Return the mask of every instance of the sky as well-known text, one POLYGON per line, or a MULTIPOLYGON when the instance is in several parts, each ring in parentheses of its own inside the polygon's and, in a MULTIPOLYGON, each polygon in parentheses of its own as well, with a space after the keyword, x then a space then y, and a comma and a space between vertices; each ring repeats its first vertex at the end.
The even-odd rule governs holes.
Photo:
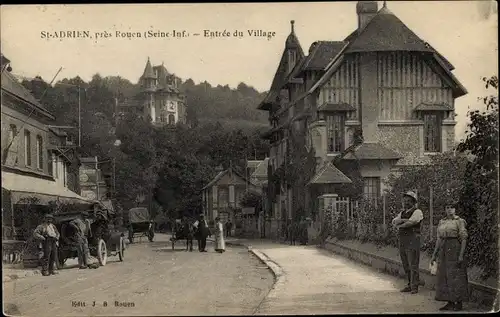
MULTIPOLYGON (((295 20, 295 31, 305 52, 315 40, 342 40, 357 27, 356 1, 344 2, 201 4, 118 4, 54 5, 31 5, 1 6, 0 20, 2 53, 10 59, 14 74, 27 77, 40 76, 50 82, 60 67, 64 67, 57 79, 79 76, 88 82, 96 72, 103 76, 121 76, 135 83, 143 72, 148 56, 154 65, 164 64, 169 71, 184 79, 192 78, 196 83, 206 81, 213 85, 228 85, 235 88, 242 81, 260 91, 268 90, 283 50, 285 40, 290 32, 290 20, 295 20), (59 31, 88 31, 92 38, 43 38, 42 31, 52 34, 59 31), (169 38, 138 38, 116 37, 116 31, 143 34, 148 31, 169 33, 169 38), (271 38, 248 36, 248 29, 274 33, 271 38), (205 30, 223 32, 229 32, 230 36, 204 37, 205 30), (190 35, 185 37, 171 37, 174 30, 190 35), (96 39, 96 33, 102 35, 107 31, 112 37, 96 39), (243 32, 244 37, 234 37, 234 31, 243 32)), ((496 1, 387 1, 388 8, 422 39, 428 42, 455 66, 454 74, 468 90, 468 94, 456 100, 456 140, 464 136, 467 109, 481 108, 477 98, 486 94, 481 78, 498 74, 498 30, 496 1)))

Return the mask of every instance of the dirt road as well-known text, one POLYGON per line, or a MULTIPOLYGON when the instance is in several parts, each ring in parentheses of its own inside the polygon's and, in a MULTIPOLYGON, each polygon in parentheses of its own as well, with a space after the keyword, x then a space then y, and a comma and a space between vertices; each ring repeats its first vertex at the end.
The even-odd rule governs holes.
POLYGON ((273 284, 273 277, 269 270, 256 258, 243 247, 228 247, 224 255, 213 252, 213 245, 208 243, 208 253, 185 252, 181 243, 173 252, 166 235, 159 235, 154 243, 144 242, 132 245, 126 249, 125 262, 119 262, 117 257, 108 258, 108 264, 96 270, 81 270, 70 268, 61 270, 59 275, 50 277, 36 276, 4 283, 4 312, 11 315, 36 316, 105 316, 162 315, 210 315, 253 314, 273 284))

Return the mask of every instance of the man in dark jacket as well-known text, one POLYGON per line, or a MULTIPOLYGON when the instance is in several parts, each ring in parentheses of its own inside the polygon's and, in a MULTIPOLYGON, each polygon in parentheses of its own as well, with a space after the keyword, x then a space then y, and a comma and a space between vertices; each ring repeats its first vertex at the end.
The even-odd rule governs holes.
POLYGON ((91 235, 90 227, 90 223, 88 219, 88 212, 83 212, 81 218, 77 218, 71 221, 69 224, 73 229, 75 236, 74 236, 78 245, 78 260, 80 269, 87 269, 89 265, 89 254, 90 256, 87 237, 91 235))
POLYGON ((207 237, 211 236, 211 232, 207 222, 205 219, 204 214, 200 214, 200 220, 195 222, 195 224, 194 224, 196 228, 199 252, 207 252, 206 249, 206 245, 207 237))

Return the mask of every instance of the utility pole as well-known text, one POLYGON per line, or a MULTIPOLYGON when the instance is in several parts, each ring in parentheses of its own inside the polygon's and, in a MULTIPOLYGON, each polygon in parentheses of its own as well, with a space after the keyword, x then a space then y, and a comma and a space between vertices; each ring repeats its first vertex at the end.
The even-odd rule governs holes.
POLYGON ((80 89, 80 85, 78 85, 78 145, 81 149, 81 100, 80 89))
POLYGON ((99 174, 98 163, 98 158, 99 157, 95 156, 95 160, 96 178, 96 193, 97 195, 96 200, 98 201, 100 200, 99 193, 99 174))
POLYGON ((113 176, 113 198, 117 198, 115 197, 116 195, 116 177, 115 170, 116 172, 115 165, 115 160, 114 156, 112 160, 113 176))

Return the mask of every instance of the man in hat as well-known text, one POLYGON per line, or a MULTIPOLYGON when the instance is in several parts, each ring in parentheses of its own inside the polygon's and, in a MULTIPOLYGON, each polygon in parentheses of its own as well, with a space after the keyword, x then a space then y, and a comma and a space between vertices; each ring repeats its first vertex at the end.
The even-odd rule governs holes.
POLYGON ((418 293, 419 279, 420 240, 421 225, 423 218, 423 213, 417 206, 418 198, 416 193, 412 191, 409 191, 404 194, 403 198, 404 210, 398 214, 396 218, 393 219, 392 223, 399 231, 399 251, 403 266, 408 280, 408 285, 400 291, 404 292, 410 292, 414 294, 418 293))
POLYGON ((42 264, 42 275, 45 276, 58 274, 57 269, 56 261, 57 257, 57 250, 58 242, 60 235, 58 231, 53 222, 54 218, 52 214, 46 214, 42 223, 43 224, 38 225, 33 234, 34 238, 41 241, 43 251, 42 264))
POLYGON ((90 222, 87 217, 89 216, 87 212, 82 212, 82 218, 77 218, 69 222, 69 224, 73 229, 75 233, 75 238, 78 245, 77 251, 78 255, 79 269, 87 269, 89 265, 89 250, 87 236, 91 235, 90 226, 90 222))
POLYGON ((207 222, 205 218, 204 214, 200 214, 200 219, 193 224, 196 228, 196 235, 198 242, 198 246, 199 252, 207 252, 206 247, 207 237, 211 236, 211 232, 207 222))

